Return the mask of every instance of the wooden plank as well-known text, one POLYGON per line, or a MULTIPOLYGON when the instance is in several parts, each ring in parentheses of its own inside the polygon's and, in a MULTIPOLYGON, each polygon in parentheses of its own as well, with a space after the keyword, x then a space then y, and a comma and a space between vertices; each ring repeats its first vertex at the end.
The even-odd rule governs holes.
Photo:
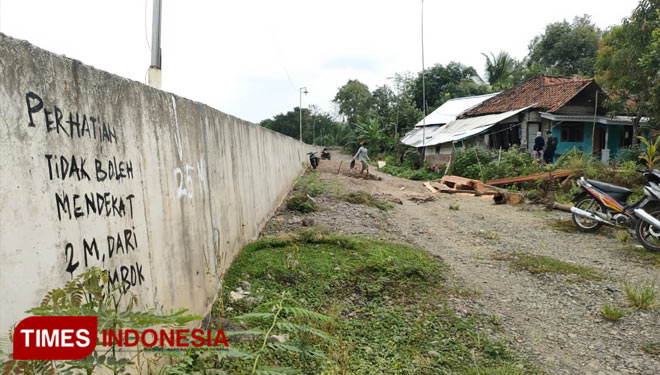
POLYGON ((428 181, 423 183, 425 187, 429 190, 434 193, 437 193, 437 190, 431 186, 429 182, 428 181))
POLYGON ((495 180, 491 180, 486 184, 495 186, 500 185, 504 185, 523 182, 529 182, 534 181, 540 179, 548 178, 552 179, 556 178, 567 177, 574 174, 579 171, 575 170, 563 170, 551 172, 532 175, 509 178, 495 180))

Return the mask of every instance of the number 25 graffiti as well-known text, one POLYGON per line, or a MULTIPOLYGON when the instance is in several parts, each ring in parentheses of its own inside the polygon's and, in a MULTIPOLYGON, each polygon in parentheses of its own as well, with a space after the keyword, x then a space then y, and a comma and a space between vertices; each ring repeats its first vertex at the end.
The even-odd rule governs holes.
POLYGON ((174 169, 174 174, 177 186, 176 195, 179 199, 186 197, 192 200, 194 190, 193 181, 193 177, 196 173, 198 182, 200 195, 201 193, 202 195, 204 187, 204 167, 203 160, 198 160, 196 168, 186 163, 184 168, 180 168, 178 167, 174 169))

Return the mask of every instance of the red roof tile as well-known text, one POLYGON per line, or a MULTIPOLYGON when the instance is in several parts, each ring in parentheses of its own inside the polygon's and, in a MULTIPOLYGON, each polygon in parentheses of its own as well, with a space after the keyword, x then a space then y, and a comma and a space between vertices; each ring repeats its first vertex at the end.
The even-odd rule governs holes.
POLYGON ((528 106, 545 111, 552 112, 558 110, 576 95, 594 81, 593 79, 581 79, 577 78, 537 75, 520 84, 493 97, 483 102, 479 105, 465 112, 460 116, 461 118, 479 116, 489 114, 500 113, 528 106))

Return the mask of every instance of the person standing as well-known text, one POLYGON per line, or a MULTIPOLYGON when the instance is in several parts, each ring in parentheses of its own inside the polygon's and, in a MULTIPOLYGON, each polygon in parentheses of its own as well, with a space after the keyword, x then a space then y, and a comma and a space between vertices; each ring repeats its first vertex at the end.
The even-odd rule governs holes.
POLYGON ((534 159, 542 159, 543 155, 543 150, 545 145, 545 141, 540 130, 537 133, 537 137, 535 138, 535 142, 533 150, 533 155, 532 155, 534 159))
POLYGON ((544 154, 543 153, 545 162, 549 164, 553 163, 553 161, 555 154, 557 143, 557 138, 553 136, 551 131, 549 129, 546 134, 548 135, 548 137, 546 143, 544 154))
POLYGON ((367 161, 370 160, 368 156, 367 143, 363 142, 353 158, 353 160, 358 160, 361 162, 361 166, 362 168, 360 174, 361 174, 365 171, 369 174, 367 161))

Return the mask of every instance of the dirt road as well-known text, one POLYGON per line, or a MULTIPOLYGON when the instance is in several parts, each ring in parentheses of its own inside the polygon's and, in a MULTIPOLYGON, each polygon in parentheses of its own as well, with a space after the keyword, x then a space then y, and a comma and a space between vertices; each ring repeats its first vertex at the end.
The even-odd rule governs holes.
MULTIPOLYGON (((639 284, 656 281, 659 275, 658 268, 646 260, 630 255, 630 244, 622 244, 609 229, 593 235, 553 229, 558 220, 569 220, 570 216, 565 212, 549 211, 534 205, 494 205, 489 199, 463 195, 431 194, 421 183, 374 172, 382 181, 364 180, 336 173, 343 157, 342 172, 349 172, 346 156, 339 155, 338 160, 321 162, 321 179, 336 181, 346 190, 362 190, 375 194, 384 194, 391 199, 399 199, 404 203, 387 212, 372 208, 359 207, 343 202, 321 200, 322 210, 308 215, 316 224, 351 233, 357 233, 410 243, 440 257, 450 266, 455 277, 464 287, 476 292, 474 297, 457 296, 451 300, 458 312, 466 315, 479 314, 501 323, 502 331, 517 349, 551 374, 660 374, 660 314, 657 309, 645 310, 627 309, 625 317, 615 322, 605 321, 600 312, 602 305, 627 306, 623 283, 639 284), (511 256, 518 253, 537 254, 588 267, 607 276, 605 280, 583 280, 574 276, 551 273, 535 273, 511 268, 511 256), (418 204, 409 200, 411 195, 438 197, 435 201, 418 204)), ((276 225, 299 225, 301 218, 291 214, 273 218, 276 225)))

